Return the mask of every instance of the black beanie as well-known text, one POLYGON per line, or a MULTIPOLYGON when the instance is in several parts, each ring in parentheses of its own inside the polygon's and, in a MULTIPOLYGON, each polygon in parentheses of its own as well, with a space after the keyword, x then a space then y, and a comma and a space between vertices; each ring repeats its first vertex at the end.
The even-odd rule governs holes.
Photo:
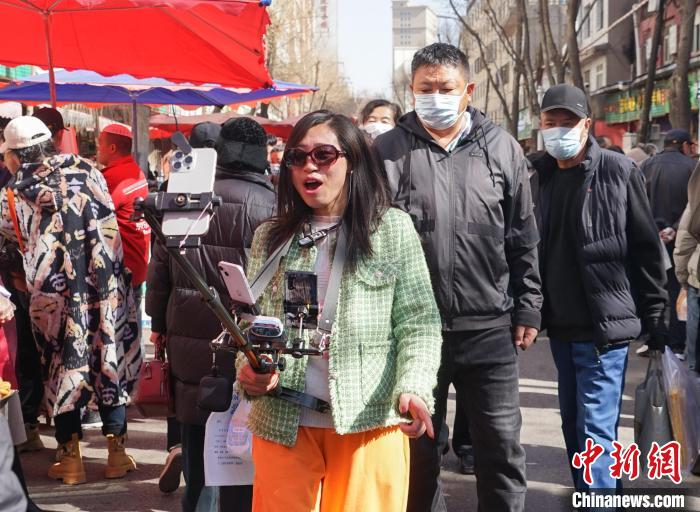
POLYGON ((215 148, 221 129, 221 125, 211 122, 203 122, 194 126, 190 134, 189 143, 194 148, 215 148))
POLYGON ((217 164, 225 168, 239 169, 262 173, 268 168, 267 153, 267 136, 261 125, 254 120, 246 117, 229 119, 222 125, 216 148, 218 155, 217 164))

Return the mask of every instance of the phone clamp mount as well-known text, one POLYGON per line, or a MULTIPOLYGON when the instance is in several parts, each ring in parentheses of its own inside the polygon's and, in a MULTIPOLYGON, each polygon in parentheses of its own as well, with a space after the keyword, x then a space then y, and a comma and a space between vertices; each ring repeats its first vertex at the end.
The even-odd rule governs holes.
MULTIPOLYGON (((223 350, 243 353, 251 366, 257 373, 272 373, 278 370, 283 371, 286 365, 282 354, 289 354, 296 358, 308 355, 319 355, 320 351, 305 348, 295 339, 289 347, 281 335, 278 340, 268 340, 263 343, 241 330, 236 320, 223 304, 216 289, 208 285, 205 280, 191 262, 184 256, 184 248, 201 248, 201 237, 196 235, 166 236, 162 231, 161 220, 164 213, 189 211, 206 213, 208 209, 214 209, 222 204, 222 200, 211 192, 203 193, 176 193, 158 192, 150 193, 145 199, 137 198, 134 204, 135 211, 134 218, 146 220, 155 236, 164 246, 223 326, 224 332, 209 344, 213 350, 223 350)), ((330 404, 305 393, 278 385, 270 394, 286 401, 321 412, 330 411, 330 404)), ((178 132, 173 137, 173 142, 187 155, 192 149, 184 136, 178 132)))
POLYGON ((135 204, 136 215, 145 219, 158 238, 169 248, 185 249, 190 248, 199 248, 201 244, 201 236, 187 235, 181 237, 165 236, 160 237, 156 231, 162 232, 160 221, 164 213, 200 212, 204 214, 214 212, 214 208, 221 206, 223 200, 212 192, 202 193, 180 193, 157 192, 149 194, 145 199, 137 198, 135 204), (155 222, 158 226, 154 227, 155 222))

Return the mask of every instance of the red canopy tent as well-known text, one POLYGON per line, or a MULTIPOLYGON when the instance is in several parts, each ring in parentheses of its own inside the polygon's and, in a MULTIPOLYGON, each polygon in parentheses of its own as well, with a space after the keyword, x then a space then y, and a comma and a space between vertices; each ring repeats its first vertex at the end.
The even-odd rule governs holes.
POLYGON ((155 115, 150 118, 150 126, 155 127, 172 132, 179 130, 188 135, 193 126, 202 122, 212 122, 217 124, 221 124, 230 118, 239 117, 251 117, 259 123, 265 129, 266 133, 287 139, 296 123, 302 116, 297 116, 288 118, 282 121, 274 121, 266 118, 255 116, 244 116, 231 112, 203 115, 175 117, 161 114, 155 115))
POLYGON ((124 73, 140 78, 160 77, 174 82, 209 83, 254 89, 272 86, 273 82, 265 66, 263 37, 270 20, 263 2, 256 0, 0 0, 0 17, 3 29, 3 41, 0 45, 0 64, 11 66, 30 64, 46 68, 52 73, 55 67, 92 70, 106 76, 124 73))

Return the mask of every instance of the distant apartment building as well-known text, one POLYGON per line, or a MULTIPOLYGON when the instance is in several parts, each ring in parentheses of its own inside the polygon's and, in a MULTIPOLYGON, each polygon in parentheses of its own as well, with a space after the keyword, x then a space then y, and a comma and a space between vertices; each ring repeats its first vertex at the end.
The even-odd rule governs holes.
POLYGON ((314 32, 317 40, 317 49, 327 57, 329 61, 338 63, 338 0, 314 0, 315 6, 314 32))
POLYGON ((635 75, 635 59, 634 16, 629 15, 637 0, 582 0, 578 17, 579 31, 579 52, 584 85, 590 98, 592 116, 595 122, 594 127, 596 135, 607 135, 614 139, 617 143, 621 143, 621 133, 626 132, 626 127, 614 128, 615 134, 611 133, 605 122, 607 103, 609 98, 625 90, 635 75))
POLYGON ((409 87, 411 79, 411 63, 413 56, 418 49, 438 41, 438 17, 430 7, 423 5, 409 5, 409 0, 394 0, 392 4, 393 34, 393 74, 392 78, 394 99, 405 110, 410 110, 412 105, 409 87))

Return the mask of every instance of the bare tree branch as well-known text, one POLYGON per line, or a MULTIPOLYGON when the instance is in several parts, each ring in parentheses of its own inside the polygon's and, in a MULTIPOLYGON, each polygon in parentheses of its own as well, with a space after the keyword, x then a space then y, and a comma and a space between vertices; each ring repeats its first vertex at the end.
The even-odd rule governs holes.
POLYGON ((640 124, 639 133, 641 142, 648 142, 650 133, 650 113, 658 55, 664 23, 665 11, 665 0, 658 0, 658 11, 655 20, 655 24, 652 39, 651 53, 647 65, 647 74, 643 99, 642 110, 640 114, 640 124))
POLYGON ((550 21, 549 0, 540 0, 539 5, 539 17, 544 36, 544 41, 542 45, 544 54, 545 66, 551 83, 563 83, 565 78, 564 67, 560 53, 554 40, 550 21), (554 65, 554 74, 551 68, 552 64, 554 65))
POLYGON ((497 36, 517 68, 525 76, 525 82, 524 84, 529 106, 531 111, 536 116, 539 112, 539 108, 537 95, 535 85, 535 75, 532 66, 530 57, 529 28, 525 0, 516 0, 516 7, 517 25, 525 27, 522 35, 523 39, 520 52, 516 51, 503 26, 499 21, 491 0, 487 0, 487 3, 485 12, 497 36))
MULTIPOLYGON (((512 94, 511 101, 511 123, 510 130, 514 137, 517 138, 520 106, 520 82, 522 75, 521 70, 514 70, 512 94)), ((523 24, 518 24, 516 35, 516 52, 521 53, 523 49, 523 44, 524 40, 523 33, 526 29, 523 24)))
POLYGON ((485 54, 483 41, 478 33, 465 21, 463 17, 458 11, 453 0, 449 0, 449 3, 454 13, 467 33, 476 41, 480 56, 487 74, 488 82, 493 88, 497 95, 501 104, 506 120, 508 126, 512 126, 512 121, 506 99, 503 92, 496 82, 489 66, 490 63, 485 54))
POLYGON ((680 8, 679 17, 681 21, 677 55, 676 56, 676 67, 672 75, 669 101, 675 108, 671 109, 670 114, 671 125, 675 128, 681 128, 689 131, 691 124, 691 110, 690 97, 688 93, 689 87, 688 77, 690 64, 690 58, 692 47, 696 4, 696 0, 682 0, 680 8))
POLYGON ((577 34, 576 20, 580 6, 581 0, 569 0, 567 7, 567 50, 570 57, 569 62, 574 85, 585 91, 579 56, 579 52, 577 34))

